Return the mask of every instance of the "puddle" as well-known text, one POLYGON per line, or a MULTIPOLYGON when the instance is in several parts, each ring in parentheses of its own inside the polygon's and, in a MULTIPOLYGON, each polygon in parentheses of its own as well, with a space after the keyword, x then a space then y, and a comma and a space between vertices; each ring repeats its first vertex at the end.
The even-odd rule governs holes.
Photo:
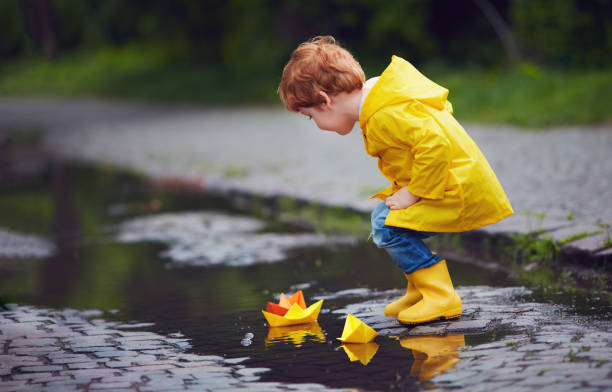
MULTIPOLYGON (((140 178, 107 167, 97 168, 53 163, 44 170, 0 192, 0 240, 31 252, 0 252, 0 302, 23 304, 52 308, 98 309, 108 321, 136 324, 139 329, 169 336, 184 336, 189 339, 189 353, 248 359, 240 363, 246 367, 271 369, 258 375, 260 381, 296 383, 317 383, 340 388, 419 390, 425 388, 423 382, 455 365, 460 359, 457 353, 460 347, 496 341, 496 335, 467 335, 449 334, 443 337, 379 338, 374 344, 359 346, 340 345, 336 339, 342 332, 344 321, 333 311, 365 298, 404 286, 406 280, 384 253, 369 243, 349 237, 314 234, 292 227, 285 231, 271 230, 282 226, 240 214, 222 199, 195 192, 153 188, 140 178), (326 301, 317 323, 296 327, 268 328, 260 310, 279 293, 297 289, 302 288, 309 304, 321 296, 326 301)), ((515 286, 504 274, 448 260, 456 286, 515 286)))
POLYGON ((167 244, 169 248, 160 255, 182 265, 207 266, 221 264, 227 266, 245 266, 263 262, 268 263, 281 261, 287 258, 287 252, 293 249, 329 245, 356 245, 355 238, 347 236, 332 236, 308 233, 299 233, 289 234, 260 232, 266 226, 261 220, 239 216, 233 216, 216 212, 189 212, 174 214, 161 214, 132 219, 119 225, 117 238, 121 242, 159 242, 167 244))

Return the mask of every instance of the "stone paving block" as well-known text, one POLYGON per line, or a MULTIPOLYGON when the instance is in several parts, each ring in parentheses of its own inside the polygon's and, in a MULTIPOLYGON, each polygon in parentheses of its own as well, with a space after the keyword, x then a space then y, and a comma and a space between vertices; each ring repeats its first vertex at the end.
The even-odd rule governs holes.
POLYGON ((31 380, 35 378, 40 378, 51 377, 53 373, 19 373, 17 374, 12 374, 11 376, 12 380, 31 380))
POLYGON ((460 372, 456 371, 449 371, 435 377, 435 383, 445 384, 446 383, 451 385, 456 386, 460 385, 464 380, 468 380, 472 377, 477 375, 479 373, 475 371, 464 371, 460 372))
POLYGON ((249 388, 249 384, 244 382, 244 379, 239 380, 235 379, 228 375, 216 375, 198 374, 197 377, 198 379, 188 383, 189 387, 194 386, 196 387, 193 389, 199 390, 204 389, 211 390, 215 390, 228 387, 234 385, 238 385, 243 386, 247 389, 249 388))
POLYGON ((161 359, 154 355, 149 355, 150 351, 144 351, 146 354, 141 353, 135 358, 133 360, 140 364, 149 364, 166 363, 166 361, 173 360, 167 358, 161 359))
POLYGON ((126 351, 114 349, 110 350, 107 350, 94 352, 94 355, 99 358, 120 357, 134 357, 139 355, 139 353, 134 351, 126 351))
POLYGON ((97 362, 93 362, 92 361, 88 362, 84 362, 72 363, 67 364, 68 368, 72 370, 83 369, 91 369, 100 367, 100 366, 97 362))
POLYGON ((192 377, 186 377, 184 376, 178 377, 165 373, 153 374, 141 375, 142 381, 147 387, 151 386, 160 387, 173 388, 182 385, 187 381, 190 383, 196 380, 192 377))
POLYGON ((160 370, 164 371, 176 368, 177 367, 172 364, 157 364, 153 365, 140 365, 126 368, 126 370, 132 371, 145 372, 160 370))
POLYGON ((594 252, 603 248, 605 241, 609 239, 608 235, 605 232, 600 234, 591 236, 571 242, 567 244, 562 246, 562 249, 566 251, 571 252, 575 250, 583 251, 594 252))
POLYGON ((546 350, 550 349, 549 345, 544 343, 541 343, 537 344, 528 344, 521 346, 516 349, 519 352, 534 352, 546 350))
POLYGON ((106 361, 105 365, 110 368, 124 368, 133 366, 133 363, 131 359, 127 358, 127 359, 118 360, 106 361))
POLYGON ((110 345, 106 346, 92 346, 74 347, 70 347, 70 350, 75 353, 92 353, 110 351, 117 351, 116 347, 112 346, 113 345, 110 345))
POLYGON ((595 224, 590 224, 581 222, 577 222, 561 228, 543 234, 544 237, 550 237, 552 236, 554 240, 558 242, 571 239, 571 237, 578 235, 585 235, 595 233, 600 233, 604 230, 600 227, 595 224))
POLYGON ((496 341, 494 341, 494 342, 482 344, 477 345, 473 347, 468 347, 468 352, 475 351, 485 351, 489 350, 494 351, 498 349, 503 349, 507 348, 506 342, 496 341))
POLYGON ((121 375, 115 375, 111 377, 105 377, 101 379, 101 382, 119 382, 140 383, 144 383, 148 377, 152 377, 149 375, 145 375, 138 373, 126 372, 121 375))
POLYGON ((131 387, 133 383, 127 382, 107 382, 97 383, 93 382, 95 383, 90 384, 88 388, 90 390, 112 390, 114 391, 118 389, 127 389, 131 387))
POLYGON ((16 355, 21 356, 45 356, 50 354, 54 352, 59 352, 61 347, 53 346, 48 346, 46 347, 10 347, 7 351, 16 355))
POLYGON ((159 335, 152 332, 140 331, 125 331, 117 330, 118 336, 119 334, 122 338, 123 339, 128 338, 132 338, 140 340, 149 339, 147 340, 158 339, 161 337, 159 335))
POLYGON ((268 372, 271 370, 268 368, 244 368, 236 371, 235 374, 245 377, 250 377, 263 373, 268 372))
POLYGON ((109 340, 114 338, 110 335, 97 335, 93 336, 84 336, 72 337, 65 340, 66 344, 76 347, 84 347, 105 346, 109 344, 109 340))
POLYGON ((64 356, 58 356, 51 358, 49 358, 52 363, 55 364, 63 364, 82 363, 91 361, 91 359, 86 355, 82 355, 84 354, 79 355, 65 354, 64 352, 64 356))
POLYGON ((9 347, 28 347, 53 346, 58 344, 57 339, 51 338, 39 338, 35 339, 29 338, 18 338, 20 339, 15 339, 11 341, 9 347))
POLYGON ((412 336, 423 335, 443 335, 446 331, 448 325, 442 325, 432 326, 426 325, 424 326, 418 326, 409 330, 408 334, 412 336))
POLYGON ((82 328, 84 329, 79 329, 82 333, 88 336, 99 336, 118 333, 120 331, 98 328, 82 328))
POLYGON ((229 364, 238 364, 243 362, 249 359, 248 357, 240 357, 238 358, 234 358, 224 359, 224 363, 229 364))
POLYGON ((64 369, 63 366, 53 365, 43 365, 41 366, 23 366, 18 369, 22 372, 48 372, 59 371, 64 369))
POLYGON ((22 386, 26 385, 26 381, 21 380, 19 381, 15 380, 17 381, 4 381, 0 382, 0 391, 3 392, 11 392, 19 390, 22 386))
POLYGON ((177 366, 184 368, 195 367, 210 366, 214 366, 218 362, 210 361, 206 361, 182 362, 182 361, 177 363, 177 366))
POLYGON ((162 349, 168 347, 166 345, 147 342, 145 341, 140 341, 137 343, 133 341, 130 343, 121 345, 121 348, 125 350, 141 351, 150 350, 157 350, 162 349))
POLYGON ((188 354, 183 354, 179 357, 179 361, 212 361, 219 362, 224 360, 224 358, 220 356, 210 355, 203 355, 203 356, 188 354))
POLYGON ((120 371, 113 369, 109 369, 101 368, 99 369, 89 369, 77 370, 61 371, 60 374, 62 375, 66 375, 74 377, 76 379, 92 379, 106 377, 110 377, 114 375, 120 371))
POLYGON ((567 343, 571 342, 573 338, 572 336, 564 335, 552 335, 548 334, 544 335, 540 335, 536 334, 535 339, 536 343, 546 343, 550 344, 561 343, 567 343))
POLYGON ((408 332, 407 328, 403 327, 397 327, 395 328, 385 328, 378 331, 376 332, 378 332, 380 336, 402 336, 408 333, 408 332))
POLYGON ((229 374, 233 371, 229 368, 214 366, 208 366, 204 367, 180 368, 168 369, 169 373, 180 376, 186 375, 190 375, 196 378, 206 377, 210 377, 214 374, 229 374))
POLYGON ((483 319, 474 320, 462 321, 451 322, 447 327, 447 333, 458 333, 462 332, 467 333, 482 332, 486 331, 487 327, 491 320, 483 319))
POLYGON ((30 380, 30 383, 34 383, 39 384, 43 383, 56 382, 62 382, 70 381, 71 377, 67 376, 63 376, 51 375, 50 376, 46 376, 36 377, 30 380))

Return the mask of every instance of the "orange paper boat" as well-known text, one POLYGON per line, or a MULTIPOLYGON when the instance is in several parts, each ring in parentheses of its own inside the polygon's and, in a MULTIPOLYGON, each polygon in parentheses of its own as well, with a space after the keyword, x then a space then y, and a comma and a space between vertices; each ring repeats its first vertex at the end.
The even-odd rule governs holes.
POLYGON ((303 309, 306 309, 306 306, 302 290, 298 290, 298 291, 288 298, 282 292, 281 294, 279 303, 277 304, 268 301, 266 312, 274 314, 281 316, 284 316, 289 310, 293 304, 297 304, 299 306, 303 309))
POLYGON ((304 299, 303 294, 301 290, 288 298, 281 294, 281 298, 278 304, 268 302, 267 311, 262 311, 270 327, 279 327, 286 326, 309 323, 317 321, 319 313, 321 309, 323 300, 318 301, 307 308, 304 299))
POLYGON ((377 335, 377 332, 357 318, 351 314, 348 314, 345 324, 343 332, 341 337, 337 339, 345 343, 367 343, 374 339, 377 335))

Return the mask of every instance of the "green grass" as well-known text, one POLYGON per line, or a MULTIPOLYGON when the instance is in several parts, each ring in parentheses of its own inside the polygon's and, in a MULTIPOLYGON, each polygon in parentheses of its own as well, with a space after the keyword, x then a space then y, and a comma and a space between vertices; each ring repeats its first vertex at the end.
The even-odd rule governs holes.
POLYGON ((565 71, 541 69, 531 65, 524 65, 516 69, 495 72, 473 71, 441 72, 436 81, 450 90, 449 100, 453 103, 455 114, 461 121, 490 123, 513 124, 529 128, 579 124, 593 124, 609 122, 612 118, 608 103, 612 97, 612 70, 565 71))
MULTIPOLYGON (((0 64, 0 95, 43 95, 77 97, 92 96, 152 101, 191 102, 215 105, 264 103, 280 105, 276 91, 281 69, 246 73, 218 65, 176 64, 166 46, 153 44, 133 44, 119 48, 106 48, 69 54, 53 60, 27 59, 0 64)), ((528 128, 578 124, 593 124, 609 122, 612 118, 608 105, 612 89, 612 70, 559 71, 539 68, 531 64, 525 64, 517 68, 492 71, 443 67, 425 67, 424 73, 451 91, 449 98, 453 104, 456 117, 463 122, 513 124, 528 128)))
POLYGON ((73 97, 90 96, 150 101, 193 102, 220 105, 238 103, 277 102, 276 92, 278 75, 270 76, 253 73, 249 75, 234 73, 222 66, 203 66, 192 64, 177 64, 168 58, 167 50, 158 45, 131 45, 120 48, 108 48, 71 54, 53 60, 39 59, 26 59, 0 65, 0 95, 43 95, 73 97))

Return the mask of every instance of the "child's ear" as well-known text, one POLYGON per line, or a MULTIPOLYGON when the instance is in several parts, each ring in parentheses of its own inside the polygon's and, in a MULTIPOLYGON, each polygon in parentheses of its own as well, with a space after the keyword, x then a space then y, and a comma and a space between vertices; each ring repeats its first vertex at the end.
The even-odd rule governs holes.
POLYGON ((326 93, 323 91, 319 91, 318 94, 324 98, 325 102, 324 101, 321 105, 322 108, 331 108, 332 100, 330 96, 326 93))

